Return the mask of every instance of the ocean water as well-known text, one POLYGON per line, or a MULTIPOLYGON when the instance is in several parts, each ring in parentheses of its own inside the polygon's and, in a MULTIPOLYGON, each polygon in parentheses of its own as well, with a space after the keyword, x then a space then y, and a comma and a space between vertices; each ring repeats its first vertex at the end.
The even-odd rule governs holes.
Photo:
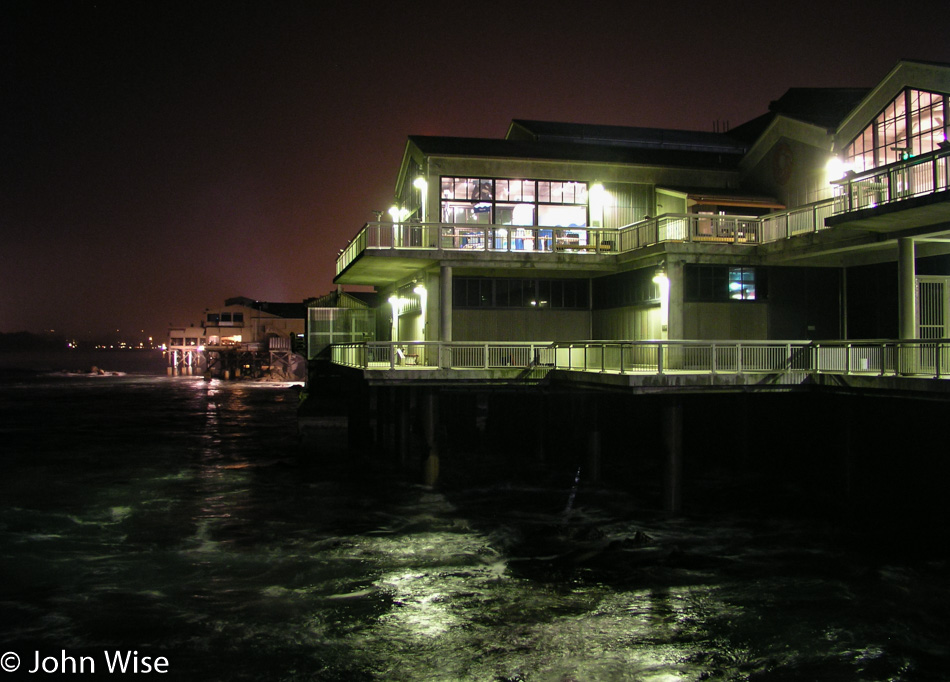
POLYGON ((643 505, 635 494, 569 476, 534 482, 473 478, 471 484, 431 490, 389 467, 346 466, 346 458, 298 449, 295 416, 299 392, 287 384, 229 383, 135 373, 107 376, 6 371, 0 381, 0 665, 40 675, 74 671, 108 677, 117 660, 163 671, 162 680, 520 680, 524 681, 679 680, 946 680, 950 666, 950 573, 944 551, 911 552, 869 532, 856 542, 842 525, 827 521, 714 512, 673 517, 643 505))

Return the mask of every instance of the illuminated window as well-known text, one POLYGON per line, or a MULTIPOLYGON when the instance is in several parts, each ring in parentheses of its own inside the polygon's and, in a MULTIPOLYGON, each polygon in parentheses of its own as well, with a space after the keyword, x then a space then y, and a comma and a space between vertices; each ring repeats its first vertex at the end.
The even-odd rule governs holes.
POLYGON ((525 226, 575 226, 582 227, 588 225, 588 185, 584 182, 536 180, 522 179, 500 179, 441 177, 441 222, 448 223, 468 224, 472 223, 525 226))
POLYGON ((946 94, 936 93, 908 88, 891 101, 869 126, 858 135, 847 148, 844 155, 849 168, 859 173, 907 158, 933 151, 946 136, 946 115, 948 108, 948 98, 946 94))
POLYGON ((732 301, 754 301, 762 296, 762 292, 756 289, 761 287, 765 272, 751 267, 708 265, 686 265, 684 272, 685 300, 697 302, 732 301))

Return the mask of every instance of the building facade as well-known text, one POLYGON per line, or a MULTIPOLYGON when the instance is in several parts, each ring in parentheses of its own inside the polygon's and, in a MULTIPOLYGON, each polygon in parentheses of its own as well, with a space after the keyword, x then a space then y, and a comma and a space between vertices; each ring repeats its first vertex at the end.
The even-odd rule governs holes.
POLYGON ((264 302, 244 297, 226 299, 224 307, 205 309, 200 325, 170 328, 166 354, 169 374, 211 374, 232 377, 259 374, 263 371, 277 372, 284 376, 305 376, 304 357, 306 308, 304 303, 284 303, 264 302))
POLYGON ((365 225, 337 259, 337 285, 371 285, 379 295, 376 339, 398 341, 508 341, 736 339, 946 338, 950 273, 947 120, 950 73, 949 65, 902 61, 874 88, 791 89, 759 118, 723 133, 651 129, 514 120, 503 140, 410 136, 398 174, 390 219, 365 225))

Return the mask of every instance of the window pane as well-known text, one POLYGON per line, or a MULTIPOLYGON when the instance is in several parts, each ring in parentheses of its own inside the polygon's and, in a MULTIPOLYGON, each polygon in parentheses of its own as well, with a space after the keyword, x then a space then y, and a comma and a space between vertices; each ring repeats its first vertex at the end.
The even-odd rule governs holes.
POLYGON ((538 211, 539 225, 546 226, 561 226, 565 227, 574 226, 586 226, 587 220, 587 211, 586 207, 560 206, 539 206, 538 211))

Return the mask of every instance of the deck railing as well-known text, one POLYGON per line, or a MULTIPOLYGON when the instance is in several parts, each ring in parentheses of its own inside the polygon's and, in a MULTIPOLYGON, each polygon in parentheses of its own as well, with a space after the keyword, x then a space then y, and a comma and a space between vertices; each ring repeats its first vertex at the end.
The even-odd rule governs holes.
POLYGON ((338 364, 368 370, 420 369, 489 370, 537 367, 582 372, 665 375, 670 374, 753 374, 781 376, 822 373, 846 375, 950 378, 950 340, 879 341, 611 341, 545 342, 378 342, 337 344, 333 346, 333 361, 338 364))
POLYGON ((849 173, 837 183, 842 190, 835 200, 834 214, 865 209, 944 191, 950 189, 950 149, 942 149, 933 153, 911 158, 861 173, 849 173))
POLYGON ((771 214, 765 217, 692 214, 667 214, 639 221, 617 229, 607 229, 580 227, 564 228, 518 227, 503 225, 448 224, 440 223, 367 223, 337 258, 337 274, 341 273, 362 253, 367 250, 461 252, 473 255, 488 253, 601 255, 631 251, 662 242, 688 242, 750 245, 773 241, 804 233, 824 229, 824 218, 832 214, 832 200, 793 210, 771 214))
POLYGON ((950 149, 944 149, 859 174, 851 173, 837 183, 838 195, 834 198, 762 216, 742 216, 699 214, 667 214, 649 218, 618 228, 518 226, 509 225, 400 222, 368 222, 340 253, 337 259, 337 274, 341 273, 365 250, 413 250, 520 253, 598 255, 626 252, 665 242, 702 242, 742 244, 759 244, 777 241, 825 229, 825 219, 830 216, 913 198, 950 189, 950 149))

